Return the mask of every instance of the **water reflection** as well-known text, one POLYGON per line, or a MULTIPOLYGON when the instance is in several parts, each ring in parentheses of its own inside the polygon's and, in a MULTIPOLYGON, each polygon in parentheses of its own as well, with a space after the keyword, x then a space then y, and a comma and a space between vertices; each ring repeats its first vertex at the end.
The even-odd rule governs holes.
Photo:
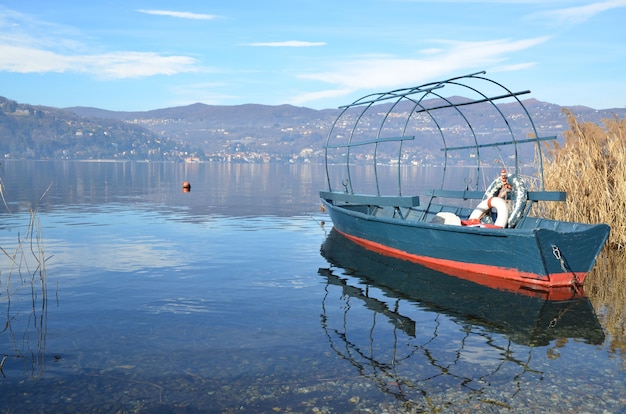
POLYGON ((381 390, 403 400, 428 399, 431 393, 438 394, 446 388, 459 389, 464 397, 485 393, 489 385, 507 383, 521 385, 529 376, 543 379, 544 373, 531 364, 535 347, 546 347, 546 359, 559 358, 559 348, 571 339, 597 345, 603 344, 604 334, 588 297, 572 291, 567 298, 552 299, 548 293, 529 291, 525 294, 496 290, 396 259, 373 253, 351 242, 332 229, 320 251, 332 267, 319 269, 319 274, 325 278, 326 290, 322 305, 322 324, 332 350, 353 365, 361 375, 370 379, 381 390))
POLYGON ((44 253, 39 224, 35 215, 31 215, 24 234, 16 235, 11 239, 1 237, 0 270, 0 285, 2 289, 0 296, 0 311, 5 320, 0 331, 0 377, 4 379, 15 373, 20 373, 33 378, 39 378, 43 375, 45 363, 47 358, 46 351, 48 304, 48 289, 44 253))
MULTIPOLYGON (((38 208, 41 213, 80 207, 82 213, 88 207, 96 211, 105 211, 114 204, 126 209, 158 210, 165 215, 184 213, 190 221, 202 221, 205 215, 239 216, 274 216, 289 217, 320 209, 318 190, 326 188, 324 165, 305 164, 154 163, 134 162, 16 161, 4 160, 2 173, 9 210, 15 212, 38 208), (180 187, 189 184, 188 191, 180 187)), ((424 187, 406 187, 406 191, 417 194, 433 185, 427 181, 439 177, 440 171, 430 168, 406 168, 402 170, 404 179, 416 184, 425 180, 424 187)), ((381 167, 377 173, 382 185, 392 187, 397 181, 397 168, 381 167)), ((374 185, 373 169, 360 166, 353 173, 357 179, 361 175, 367 185, 374 185)), ((470 169, 456 169, 448 174, 460 182, 471 180, 470 169)), ((330 166, 332 170, 345 180, 344 166, 330 166)))
POLYGON ((160 210, 165 216, 174 213, 185 213, 189 220, 201 221, 205 215, 242 216, 290 216, 301 214, 319 206, 318 190, 323 187, 322 166, 306 164, 284 165, 280 164, 172 163, 106 162, 17 161, 5 161, 3 165, 7 200, 11 212, 24 211, 36 207, 42 212, 51 212, 59 209, 67 210, 69 206, 89 206, 96 210, 102 210, 111 205, 119 205, 126 209, 160 210), (189 192, 180 191, 183 183, 189 183, 189 192), (50 186, 50 190, 42 202, 41 197, 50 186))

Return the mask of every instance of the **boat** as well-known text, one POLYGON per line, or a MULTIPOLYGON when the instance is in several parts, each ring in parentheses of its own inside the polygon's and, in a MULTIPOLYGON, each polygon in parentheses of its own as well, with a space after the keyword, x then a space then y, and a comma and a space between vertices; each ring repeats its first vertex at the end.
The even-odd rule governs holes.
MULTIPOLYGON (((605 335, 591 303, 583 288, 573 290, 568 287, 539 289, 522 285, 515 289, 497 289, 466 280, 397 258, 377 253, 347 239, 333 228, 319 250, 330 266, 318 269, 318 273, 325 278, 327 284, 342 287, 342 295, 335 296, 358 298, 367 309, 383 316, 394 326, 399 328, 411 337, 416 337, 416 321, 410 309, 415 306, 425 312, 445 315, 453 320, 460 326, 475 325, 485 332, 501 335, 520 345, 531 346, 546 346, 558 340, 571 339, 598 346, 604 342, 605 335)), ((336 309, 349 309, 351 306, 337 306, 336 309)))
POLYGON ((609 236, 610 227, 604 223, 592 224, 555 220, 542 216, 542 203, 565 202, 566 192, 545 190, 541 144, 558 138, 547 122, 538 128, 522 96, 530 91, 513 92, 502 84, 486 77, 484 71, 412 87, 367 95, 341 108, 329 132, 324 147, 327 188, 319 192, 323 209, 327 211, 337 232, 367 249, 478 283, 521 283, 539 288, 582 287, 587 275, 592 269, 609 236), (397 177, 391 180, 380 177, 391 172, 397 177))
POLYGON ((374 252, 347 239, 332 228, 319 250, 328 263, 317 270, 324 285, 320 322, 328 340, 330 351, 383 392, 395 396, 398 400, 433 405, 420 406, 416 412, 456 412, 454 404, 459 404, 459 393, 453 396, 444 390, 462 390, 461 395, 464 399, 476 394, 486 405, 507 404, 519 391, 532 396, 532 390, 524 388, 542 381, 545 376, 538 361, 558 358, 566 344, 602 346, 606 337, 592 305, 583 288, 577 290, 552 288, 539 291, 521 289, 517 292, 497 290, 430 269, 408 261, 374 252), (516 386, 501 388, 496 384, 511 384, 516 386))

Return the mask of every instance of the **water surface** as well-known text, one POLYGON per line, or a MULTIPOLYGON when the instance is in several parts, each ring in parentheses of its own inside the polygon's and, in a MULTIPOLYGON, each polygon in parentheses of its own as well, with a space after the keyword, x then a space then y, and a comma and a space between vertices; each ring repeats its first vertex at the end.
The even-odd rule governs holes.
POLYGON ((9 162, 4 164, 4 196, 11 213, 3 212, 0 242, 7 253, 1 261, 0 306, 4 329, 0 331, 0 358, 4 358, 0 380, 0 411, 5 412, 312 412, 620 412, 626 404, 626 370, 622 354, 616 354, 592 304, 587 298, 565 303, 550 302, 541 297, 505 294, 480 288, 437 273, 370 254, 338 239, 326 215, 321 212, 316 192, 325 186, 322 165, 289 165, 9 162), (27 232, 33 208, 39 231, 27 232), (183 180, 191 183, 191 193, 180 191, 183 180), (12 265, 7 256, 19 257, 12 265))

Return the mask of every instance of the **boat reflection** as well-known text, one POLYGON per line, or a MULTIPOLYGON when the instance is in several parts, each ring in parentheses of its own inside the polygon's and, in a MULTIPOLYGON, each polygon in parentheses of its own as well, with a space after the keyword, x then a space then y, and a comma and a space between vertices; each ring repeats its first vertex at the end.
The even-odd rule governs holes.
POLYGON ((321 252, 331 266, 319 269, 319 274, 325 278, 326 290, 322 305, 322 326, 326 333, 332 350, 355 366, 361 375, 368 377, 382 390, 404 400, 412 389, 423 397, 434 389, 441 390, 457 384, 465 391, 484 393, 491 382, 512 381, 520 386, 524 375, 543 377, 541 368, 533 368, 531 360, 536 347, 542 347, 547 359, 559 358, 559 348, 572 339, 592 344, 603 344, 604 334, 590 302, 580 291, 560 292, 555 300, 549 292, 522 289, 518 292, 495 289, 428 269, 412 263, 378 254, 365 249, 332 230, 321 247, 321 252))

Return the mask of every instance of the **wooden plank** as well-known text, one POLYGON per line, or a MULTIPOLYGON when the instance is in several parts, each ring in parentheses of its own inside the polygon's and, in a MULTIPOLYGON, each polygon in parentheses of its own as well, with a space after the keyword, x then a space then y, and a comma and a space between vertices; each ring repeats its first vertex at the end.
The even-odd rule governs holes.
POLYGON ((352 204, 403 207, 414 207, 419 206, 419 196, 381 196, 361 194, 351 194, 340 192, 320 191, 320 197, 324 199, 352 204))
POLYGON ((485 193, 481 191, 465 190, 442 190, 432 189, 425 192, 426 196, 449 198, 470 199, 482 199, 485 193))
MULTIPOLYGON (((428 196, 449 198, 470 199, 482 199, 485 193, 480 191, 460 190, 427 190, 424 195, 428 196)), ((566 201, 566 192, 556 191, 527 191, 529 201, 566 201)))
POLYGON ((566 192, 558 191, 528 191, 528 199, 532 201, 566 201, 566 192))

